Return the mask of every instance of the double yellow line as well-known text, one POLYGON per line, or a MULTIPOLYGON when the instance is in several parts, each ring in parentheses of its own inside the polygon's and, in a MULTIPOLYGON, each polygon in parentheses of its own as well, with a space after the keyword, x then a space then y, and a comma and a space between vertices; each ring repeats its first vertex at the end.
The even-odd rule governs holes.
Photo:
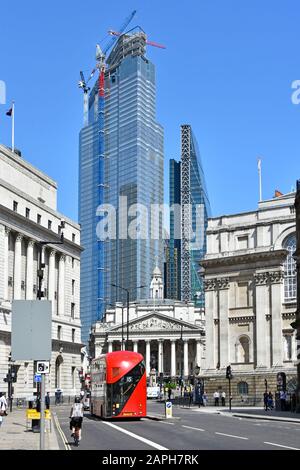
POLYGON ((67 441, 67 439, 60 425, 56 414, 53 414, 54 419, 56 427, 62 439, 63 443, 65 447, 65 450, 71 450, 71 448, 67 441))

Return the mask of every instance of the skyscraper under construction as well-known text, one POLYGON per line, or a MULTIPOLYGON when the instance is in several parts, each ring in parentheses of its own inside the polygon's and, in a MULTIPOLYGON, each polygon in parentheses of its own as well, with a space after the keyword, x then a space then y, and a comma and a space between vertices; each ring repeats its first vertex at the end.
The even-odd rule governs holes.
POLYGON ((130 300, 148 297, 151 275, 156 264, 163 270, 163 242, 162 238, 163 216, 158 212, 151 219, 151 210, 156 205, 163 204, 163 128, 156 122, 155 111, 156 87, 155 82, 155 66, 145 57, 146 37, 141 29, 120 36, 106 61, 107 65, 105 76, 105 108, 103 136, 99 136, 98 125, 99 114, 98 109, 99 100, 98 83, 92 89, 89 98, 89 121, 80 133, 79 220, 82 232, 81 238, 84 249, 81 260, 81 312, 83 341, 87 341, 91 325, 103 315, 105 305, 126 300, 126 288, 130 293, 130 300), (104 189, 103 202, 113 208, 116 219, 114 234, 104 244, 104 257, 103 270, 99 271, 97 256, 98 241, 96 231, 98 219, 96 212, 99 202, 98 189, 100 183, 104 189), (99 138, 104 138, 104 175, 99 175, 99 138), (102 308, 99 308, 99 275, 101 287, 102 308), (143 218, 140 225, 138 221, 142 214, 143 218), (123 288, 112 287, 112 283, 123 288))

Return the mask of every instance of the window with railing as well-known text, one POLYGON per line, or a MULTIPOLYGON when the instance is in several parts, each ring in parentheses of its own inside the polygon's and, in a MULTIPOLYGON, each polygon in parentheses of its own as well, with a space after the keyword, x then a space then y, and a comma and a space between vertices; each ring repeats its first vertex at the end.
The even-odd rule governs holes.
POLYGON ((288 252, 286 259, 284 263, 284 297, 285 301, 291 301, 296 299, 296 263, 293 257, 293 255, 296 250, 296 238, 295 234, 291 235, 284 241, 283 246, 288 252))

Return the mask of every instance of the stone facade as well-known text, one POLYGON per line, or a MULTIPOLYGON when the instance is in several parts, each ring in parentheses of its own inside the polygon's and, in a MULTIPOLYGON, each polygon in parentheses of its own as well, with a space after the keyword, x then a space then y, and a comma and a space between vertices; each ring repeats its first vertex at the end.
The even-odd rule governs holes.
MULTIPOLYGON (((79 303, 80 283, 80 226, 56 211, 56 199, 57 187, 54 181, 4 146, 0 145, 0 391, 7 391, 7 385, 3 380, 8 373, 9 357, 11 350, 11 303, 13 299, 32 300, 37 298, 38 284, 37 273, 40 248, 39 241, 59 241, 62 228, 64 235, 64 243, 56 245, 49 243, 43 247, 42 260, 45 264, 42 291, 45 298, 52 301, 52 348, 51 368, 46 388, 53 396, 55 388, 59 387, 63 389, 64 394, 73 394, 80 389, 79 371, 81 370, 81 329, 79 303)), ((32 381, 36 365, 31 361, 14 363, 18 368, 17 381, 14 385, 14 398, 22 398, 36 391, 36 384, 32 381)))
POLYGON ((151 283, 151 299, 137 302, 131 302, 129 306, 129 316, 128 327, 129 345, 126 344, 127 334, 127 307, 118 302, 114 308, 106 310, 104 322, 98 322, 92 327, 91 340, 92 349, 94 357, 98 357, 102 353, 125 349, 137 351, 144 355, 147 376, 162 374, 166 377, 177 378, 181 376, 186 379, 197 372, 201 371, 204 365, 204 309, 195 308, 192 302, 186 303, 167 299, 163 299, 163 289, 162 276, 159 269, 155 268, 151 283))
POLYGON ((207 235, 207 255, 201 265, 205 268, 206 309, 205 313, 206 325, 206 364, 204 374, 209 394, 214 388, 227 386, 225 376, 226 367, 230 364, 234 374, 233 397, 239 397, 243 386, 249 396, 261 396, 266 386, 270 386, 275 393, 277 373, 283 371, 286 375, 288 388, 293 389, 296 370, 296 337, 291 324, 295 317, 296 304, 295 267, 292 256, 294 248, 295 230, 294 192, 266 201, 260 202, 257 211, 214 218, 209 220, 207 235), (245 381, 247 385, 238 385, 245 381))

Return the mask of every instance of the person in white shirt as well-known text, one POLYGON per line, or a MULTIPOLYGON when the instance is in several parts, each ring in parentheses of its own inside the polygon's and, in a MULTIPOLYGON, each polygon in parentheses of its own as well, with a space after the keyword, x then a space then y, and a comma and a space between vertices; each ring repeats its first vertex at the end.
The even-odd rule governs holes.
POLYGON ((215 406, 219 406, 219 399, 220 395, 218 391, 215 391, 213 395, 214 399, 214 404, 215 406))
POLYGON ((7 403, 6 399, 3 393, 1 391, 0 394, 0 427, 1 427, 3 420, 3 416, 5 416, 6 415, 7 403))
POLYGON ((226 394, 224 390, 221 394, 221 398, 222 406, 226 406, 225 405, 226 394))

